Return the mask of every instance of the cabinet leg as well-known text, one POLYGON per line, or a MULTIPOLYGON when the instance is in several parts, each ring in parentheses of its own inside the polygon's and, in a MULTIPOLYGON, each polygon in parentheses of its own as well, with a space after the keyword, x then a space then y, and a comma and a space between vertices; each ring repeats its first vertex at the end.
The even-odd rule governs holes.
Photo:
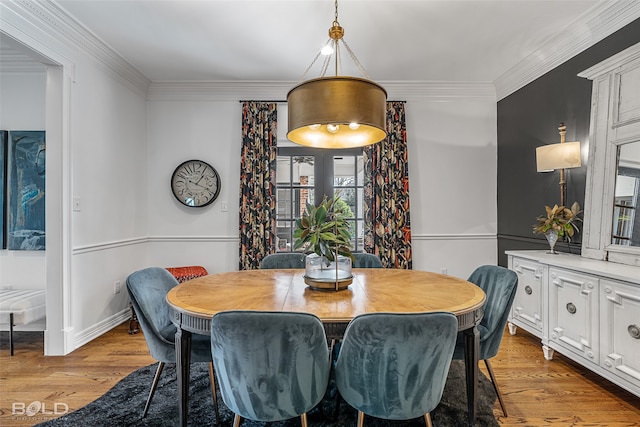
POLYGON ((516 335, 517 327, 517 326, 510 322, 508 322, 508 328, 510 335, 516 335))
POLYGON ((545 360, 552 360, 553 358, 554 350, 547 346, 548 345, 543 345, 542 348, 545 360))

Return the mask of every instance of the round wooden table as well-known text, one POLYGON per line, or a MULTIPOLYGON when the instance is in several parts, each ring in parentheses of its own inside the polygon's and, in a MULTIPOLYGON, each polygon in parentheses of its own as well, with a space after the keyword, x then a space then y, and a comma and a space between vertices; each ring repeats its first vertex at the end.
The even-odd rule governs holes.
POLYGON ((188 391, 189 386, 191 333, 209 335, 211 319, 214 314, 227 310, 251 310, 304 312, 314 314, 320 318, 325 326, 328 338, 341 338, 350 320, 360 314, 376 312, 422 312, 445 311, 455 314, 465 337, 465 358, 469 415, 469 424, 474 425, 478 375, 478 334, 476 326, 482 317, 485 294, 479 287, 465 280, 451 276, 422 271, 393 269, 353 269, 353 283, 345 290, 336 292, 312 290, 304 282, 304 270, 283 269, 279 270, 250 270, 213 274, 188 281, 173 288, 167 295, 171 318, 178 329, 175 337, 181 425, 187 426, 188 391))

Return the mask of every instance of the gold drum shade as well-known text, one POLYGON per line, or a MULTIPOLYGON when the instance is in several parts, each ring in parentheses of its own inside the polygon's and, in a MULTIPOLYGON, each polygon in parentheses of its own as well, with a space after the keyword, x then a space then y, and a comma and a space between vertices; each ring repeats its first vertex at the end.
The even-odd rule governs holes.
POLYGON ((288 129, 287 138, 297 144, 319 148, 347 148, 360 147, 377 143, 386 137, 386 101, 387 93, 383 87, 367 79, 351 77, 338 76, 318 78, 306 81, 291 89, 287 95, 288 111, 288 129))

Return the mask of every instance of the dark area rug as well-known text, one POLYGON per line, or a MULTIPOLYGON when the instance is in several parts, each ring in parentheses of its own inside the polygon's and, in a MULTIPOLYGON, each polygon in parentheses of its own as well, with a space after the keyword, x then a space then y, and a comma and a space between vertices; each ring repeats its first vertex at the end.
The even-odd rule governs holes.
MULTIPOLYGON (((166 365, 147 415, 143 420, 141 416, 157 364, 136 371, 123 379, 110 390, 97 400, 78 410, 59 418, 37 425, 43 427, 70 426, 179 426, 175 365, 166 365)), ((467 426, 467 403, 465 387, 464 364, 453 360, 441 402, 431 414, 434 426, 467 426)), ((189 411, 189 425, 193 426, 216 425, 207 367, 206 364, 193 364, 191 372, 189 411)), ((319 406, 308 413, 309 426, 336 427, 356 426, 357 412, 342 400, 337 414, 334 418, 335 398, 335 387, 330 386, 326 396, 319 406)), ((493 415, 493 407, 496 397, 493 387, 487 378, 480 372, 478 404, 476 426, 499 426, 493 415)), ((367 427, 416 426, 425 427, 423 418, 406 421, 386 421, 366 416, 365 423, 367 427)), ((260 423, 247 420, 243 420, 241 427, 300 427, 300 418, 295 418, 287 421, 272 423, 260 423)), ((219 397, 220 426, 232 425, 233 415, 219 397)))

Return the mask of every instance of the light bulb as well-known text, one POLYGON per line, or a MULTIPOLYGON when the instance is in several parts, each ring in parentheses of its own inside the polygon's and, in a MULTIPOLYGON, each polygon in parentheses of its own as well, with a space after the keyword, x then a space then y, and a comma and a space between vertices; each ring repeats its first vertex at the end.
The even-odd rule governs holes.
POLYGON ((309 125, 309 128, 314 131, 319 129, 321 125, 319 124, 311 124, 313 125, 309 125))
POLYGON ((337 124, 328 124, 327 127, 328 132, 331 133, 335 133, 338 131, 339 127, 337 124))
POLYGON ((361 126, 357 123, 353 122, 349 124, 349 128, 352 130, 356 130, 361 126))
POLYGON ((332 55, 334 52, 334 51, 333 47, 329 44, 327 44, 321 49, 321 53, 326 56, 332 55))

